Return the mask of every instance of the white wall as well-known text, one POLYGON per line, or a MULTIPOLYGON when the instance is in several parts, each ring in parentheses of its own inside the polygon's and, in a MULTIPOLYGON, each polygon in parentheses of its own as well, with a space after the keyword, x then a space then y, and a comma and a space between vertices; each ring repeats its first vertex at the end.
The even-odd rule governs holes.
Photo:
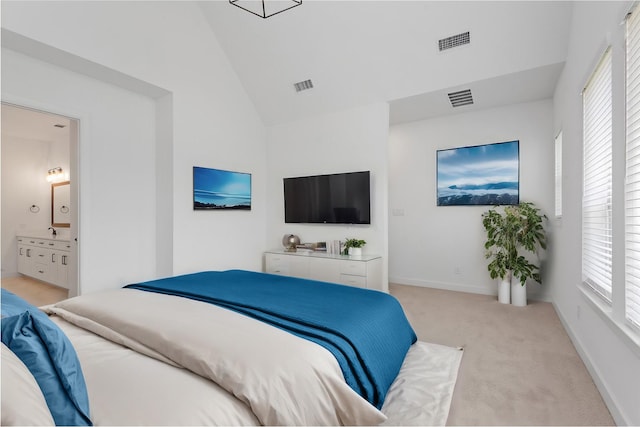
POLYGON ((153 100, 34 59, 7 49, 2 49, 2 74, 3 98, 32 105, 36 104, 77 113, 80 117, 81 134, 79 171, 74 171, 73 179, 79 177, 81 192, 79 250, 81 292, 112 287, 124 281, 143 280, 155 273, 155 253, 154 188, 155 166, 152 154, 154 149, 154 105, 153 100))
MULTIPOLYGON (((103 106, 101 97, 87 89, 78 97, 65 92, 76 84, 67 80, 51 86, 44 93, 27 89, 48 66, 25 59, 26 68, 15 71, 15 81, 2 84, 2 93, 29 99, 35 104, 60 105, 83 114, 90 122, 81 123, 80 197, 81 209, 81 287, 84 292, 107 287, 117 287, 130 280, 151 278, 157 274, 181 273, 206 269, 242 268, 260 270, 261 254, 265 247, 265 180, 266 160, 265 131, 251 103, 197 6, 192 2, 2 2, 2 28, 39 43, 34 50, 60 65, 123 84, 157 88, 163 99, 139 101, 146 105, 144 113, 130 112, 127 100, 103 106), (193 165, 251 172, 253 180, 253 209, 249 212, 194 212, 192 208, 192 169, 193 165), (112 119, 120 111, 144 129, 138 129, 134 123, 122 135, 112 119), (171 134, 171 142, 164 135, 156 139, 153 112, 172 122, 156 129, 171 134), (103 170, 114 166, 122 177, 105 186, 103 170), (170 255, 156 253, 155 240, 169 246, 170 255), (172 215, 154 212, 157 201, 172 210, 172 215), (114 258, 101 256, 107 249, 97 243, 87 246, 89 241, 99 242, 112 250, 114 258), (172 195, 161 200, 153 196, 156 191, 172 191, 172 195), (114 199, 125 209, 107 215, 103 213, 115 206, 114 199), (170 268, 156 265, 156 256, 173 264, 170 268), (134 196, 136 189, 150 193, 141 199, 134 196), (117 256, 114 248, 130 248, 117 256), (165 190, 166 174, 173 177, 165 190), (125 195, 120 194, 124 185, 129 185, 125 195), (171 156, 171 167, 166 167, 169 152, 171 156), (145 132, 142 139, 134 132, 145 132), (141 265, 153 265, 151 271, 141 265), (156 222, 169 225, 155 227, 156 222)), ((3 80, 7 65, 3 54, 3 80)))
POLYGON ((2 200, 2 278, 17 276, 17 249, 16 232, 28 230, 39 230, 43 232, 51 225, 50 194, 50 185, 46 180, 46 173, 49 163, 50 142, 27 139, 2 134, 1 170, 2 188, 1 192, 2 200), (29 208, 34 205, 40 209, 34 213, 29 208))
POLYGON ((297 234, 303 242, 313 242, 351 238, 362 238, 367 242, 362 253, 382 255, 383 259, 383 290, 387 291, 387 179, 388 104, 381 103, 314 117, 286 124, 273 126, 268 129, 268 206, 266 238, 268 248, 282 248, 281 240, 284 234, 297 234), (284 224, 283 178, 299 176, 360 171, 371 171, 371 225, 303 224, 284 224))
MULTIPOLYGON (((532 201, 547 215, 553 215, 553 157, 552 104, 550 100, 457 114, 390 127, 389 151, 389 282, 487 294, 497 294, 496 282, 489 277, 484 256, 485 233, 481 221, 481 215, 491 207, 484 206, 453 206, 437 207, 436 202, 436 150, 506 141, 520 140, 520 201, 532 201)), ((530 296, 534 298, 545 298, 553 284, 543 277, 543 287, 534 282, 527 285, 530 296)), ((546 253, 544 258, 549 258, 552 253, 546 253)))
POLYGON ((618 425, 640 425, 640 347, 629 339, 609 316, 597 308, 582 294, 578 287, 581 281, 581 208, 582 183, 582 105, 581 92, 601 55, 610 43, 613 47, 614 105, 614 149, 615 153, 614 174, 617 178, 614 190, 614 282, 619 283, 620 266, 624 266, 623 239, 624 218, 621 214, 623 197, 619 197, 618 189, 624 178, 624 108, 618 108, 624 105, 624 29, 623 20, 632 2, 575 2, 568 58, 554 97, 554 125, 556 131, 563 130, 563 218, 555 224, 556 255, 551 271, 551 280, 555 285, 553 289, 553 300, 557 310, 577 348, 590 371, 618 425))

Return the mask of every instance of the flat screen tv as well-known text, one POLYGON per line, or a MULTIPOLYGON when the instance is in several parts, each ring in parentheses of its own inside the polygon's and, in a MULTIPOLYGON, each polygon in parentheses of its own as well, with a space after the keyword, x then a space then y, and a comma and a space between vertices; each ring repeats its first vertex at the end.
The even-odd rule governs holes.
POLYGON ((298 177, 284 178, 284 195, 285 223, 315 223, 338 224, 370 224, 370 172, 366 171, 356 172, 298 177))
POLYGON ((251 210, 251 174, 247 173, 222 170, 193 166, 193 210, 219 210, 224 209, 247 210, 251 210))

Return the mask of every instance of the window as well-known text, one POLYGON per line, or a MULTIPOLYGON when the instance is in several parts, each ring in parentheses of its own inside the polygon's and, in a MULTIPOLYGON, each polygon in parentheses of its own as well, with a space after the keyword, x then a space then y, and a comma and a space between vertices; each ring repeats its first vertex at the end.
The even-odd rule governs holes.
POLYGON ((640 329, 640 66, 640 18, 638 13, 633 13, 627 20, 626 99, 626 162, 625 195, 625 319, 633 327, 640 329))
POLYGON ((582 280, 609 303, 611 303, 612 291, 612 114, 612 95, 611 50, 607 49, 583 91, 583 171, 582 224, 582 280))
POLYGON ((562 132, 560 132, 555 139, 555 214, 556 218, 562 218, 562 132))

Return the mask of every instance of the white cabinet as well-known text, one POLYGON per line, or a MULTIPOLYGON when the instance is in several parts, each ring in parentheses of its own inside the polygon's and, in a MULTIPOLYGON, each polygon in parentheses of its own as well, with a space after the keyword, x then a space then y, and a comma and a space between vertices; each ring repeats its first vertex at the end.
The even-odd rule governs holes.
POLYGON ((68 269, 70 250, 70 242, 66 240, 47 239, 25 236, 18 236, 18 272, 45 282, 51 283, 68 289, 68 269))
POLYGON ((293 258, 283 254, 275 253, 267 253, 266 257, 268 261, 266 263, 267 267, 265 271, 271 273, 304 278, 308 277, 308 265, 307 260, 299 258, 293 258))
POLYGON ((382 279, 382 257, 366 255, 358 257, 354 257, 313 252, 299 252, 269 251, 265 253, 265 272, 329 282, 371 289, 383 290, 382 279))

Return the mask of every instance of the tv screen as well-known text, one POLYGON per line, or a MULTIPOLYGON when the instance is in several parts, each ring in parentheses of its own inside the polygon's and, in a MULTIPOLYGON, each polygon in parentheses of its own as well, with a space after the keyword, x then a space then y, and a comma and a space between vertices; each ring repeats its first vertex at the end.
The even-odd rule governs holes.
POLYGON ((251 174, 193 166, 193 210, 209 210, 230 209, 251 210, 251 174))
POLYGON ((315 223, 350 224, 370 224, 370 171, 298 177, 284 178, 284 193, 285 223, 315 223))

